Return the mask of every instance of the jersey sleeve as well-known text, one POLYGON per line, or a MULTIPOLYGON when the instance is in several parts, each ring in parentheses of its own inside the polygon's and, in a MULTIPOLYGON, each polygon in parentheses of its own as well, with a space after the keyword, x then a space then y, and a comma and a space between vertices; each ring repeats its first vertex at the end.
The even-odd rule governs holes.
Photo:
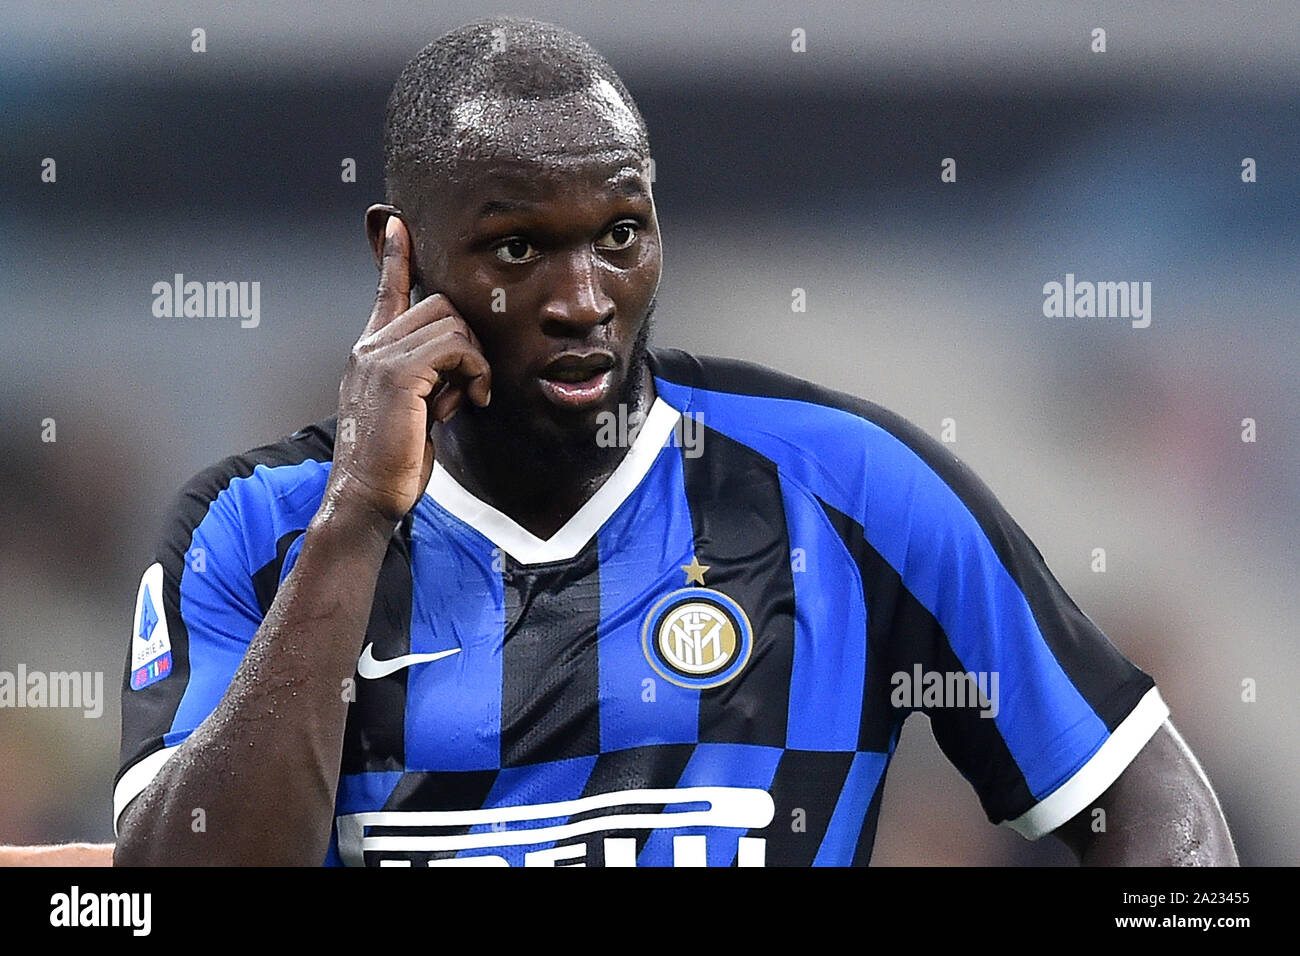
POLYGON ((874 495, 865 526, 891 553, 901 591, 889 633, 890 687, 881 689, 898 709, 927 713, 941 749, 975 789, 989 818, 1035 840, 1076 816, 1112 784, 1170 714, 1151 678, 1126 658, 1065 592, 1028 536, 978 477, 943 445, 900 418, 887 424, 893 439, 894 490, 874 495))
POLYGON ((303 533, 319 505, 331 464, 335 421, 331 419, 305 428, 281 440, 226 459, 199 473, 187 483, 170 506, 151 564, 144 573, 137 595, 122 690, 122 747, 113 797, 114 828, 123 810, 148 784, 189 735, 216 709, 301 548, 303 533))
POLYGON ((151 564, 144 573, 138 590, 122 692, 122 741, 120 769, 113 789, 114 830, 121 812, 147 785, 192 731, 217 707, 263 617, 246 550, 248 530, 239 509, 238 477, 230 466, 217 465, 192 479, 173 502, 151 564))

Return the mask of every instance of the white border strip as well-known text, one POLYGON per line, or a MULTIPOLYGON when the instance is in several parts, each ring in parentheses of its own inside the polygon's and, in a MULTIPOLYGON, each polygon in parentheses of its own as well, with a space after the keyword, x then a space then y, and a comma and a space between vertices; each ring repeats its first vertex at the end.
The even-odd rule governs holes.
POLYGON ((1067 822, 1110 787, 1164 723, 1171 712, 1154 686, 1144 696, 1087 763, 1067 781, 1016 819, 1003 822, 1029 840, 1036 840, 1067 822))
POLYGON ((122 776, 114 789, 113 798, 113 824, 115 838, 118 834, 117 829, 118 819, 128 804, 146 788, 162 767, 182 744, 177 744, 154 752, 136 762, 122 776))
POLYGON ((549 539, 539 539, 503 513, 476 497, 457 482, 439 463, 435 463, 426 492, 434 501, 454 516, 477 530, 523 565, 567 560, 577 555, 599 529, 632 493, 649 471, 680 419, 681 413, 657 397, 636 438, 615 470, 590 499, 549 539))

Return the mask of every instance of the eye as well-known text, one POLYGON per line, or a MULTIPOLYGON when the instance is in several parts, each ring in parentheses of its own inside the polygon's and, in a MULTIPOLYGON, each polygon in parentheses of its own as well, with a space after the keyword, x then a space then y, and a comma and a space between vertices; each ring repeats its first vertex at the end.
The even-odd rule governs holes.
POLYGON ((536 256, 536 250, 525 238, 514 236, 504 240, 495 247, 495 252, 498 258, 507 263, 518 263, 528 261, 536 256))
POLYGON ((638 227, 636 223, 630 222, 621 222, 614 226, 597 240, 596 247, 609 251, 619 251, 627 248, 634 243, 638 235, 638 227))

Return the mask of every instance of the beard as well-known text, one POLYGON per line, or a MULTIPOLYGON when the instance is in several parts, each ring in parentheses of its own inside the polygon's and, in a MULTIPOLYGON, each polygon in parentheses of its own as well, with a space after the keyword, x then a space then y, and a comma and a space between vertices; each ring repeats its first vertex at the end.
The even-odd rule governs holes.
MULTIPOLYGON (((491 405, 483 409, 464 401, 460 414, 470 411, 474 421, 473 435, 474 457, 484 469, 480 475, 501 467, 537 476, 539 494, 544 494, 548 479, 568 481, 598 474, 625 455, 626 448, 601 447, 596 440, 602 412, 590 413, 579 418, 570 414, 567 420, 537 414, 537 406, 518 395, 494 394, 491 405)), ((651 299, 645 318, 633 342, 621 383, 613 397, 612 414, 621 405, 627 407, 629 416, 635 409, 647 414, 647 355, 657 297, 651 299)))

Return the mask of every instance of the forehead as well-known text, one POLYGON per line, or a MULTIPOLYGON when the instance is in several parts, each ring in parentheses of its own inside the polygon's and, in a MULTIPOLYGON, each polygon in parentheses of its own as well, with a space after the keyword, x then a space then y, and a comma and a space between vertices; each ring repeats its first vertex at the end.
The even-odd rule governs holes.
POLYGON ((521 161, 618 149, 645 153, 644 134, 633 110, 610 82, 597 77, 588 87, 561 96, 542 99, 514 98, 480 94, 461 101, 450 111, 451 132, 456 146, 454 162, 479 158, 513 159, 521 161))
POLYGON ((479 95, 462 101, 450 112, 452 149, 419 200, 420 218, 432 234, 449 229, 460 235, 488 215, 587 202, 598 202, 620 196, 641 196, 651 202, 646 135, 634 111, 608 81, 598 79, 586 88, 557 97, 534 99, 479 95))
POLYGON ((542 207, 573 206, 584 203, 598 203, 619 198, 642 199, 653 204, 646 152, 637 143, 619 139, 553 137, 554 126, 545 128, 543 139, 555 147, 523 151, 511 148, 479 151, 459 158, 446 178, 430 198, 437 220, 457 223, 457 232, 488 216, 538 210, 542 207))
POLYGON ((638 154, 620 150, 601 150, 591 152, 526 159, 496 158, 471 161, 462 168, 463 175, 443 192, 440 203, 445 217, 467 224, 494 215, 534 211, 546 206, 578 204, 620 198, 652 200, 650 182, 638 154))

